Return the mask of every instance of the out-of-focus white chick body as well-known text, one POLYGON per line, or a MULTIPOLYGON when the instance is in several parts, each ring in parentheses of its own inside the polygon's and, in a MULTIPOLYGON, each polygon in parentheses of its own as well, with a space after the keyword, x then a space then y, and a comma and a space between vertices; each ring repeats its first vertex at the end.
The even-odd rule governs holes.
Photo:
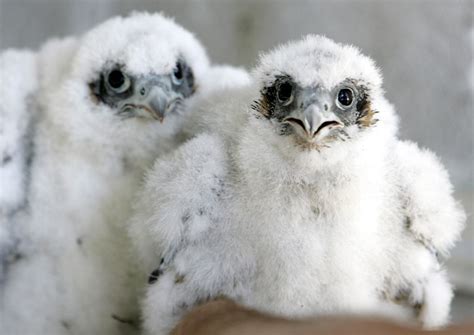
POLYGON ((204 79, 206 87, 213 88, 206 94, 201 96, 196 99, 192 110, 188 116, 184 121, 182 129, 182 136, 184 141, 189 139, 203 132, 208 132, 215 123, 227 123, 229 118, 241 117, 241 113, 229 116, 225 109, 213 108, 213 106, 227 103, 234 93, 250 85, 250 75, 245 69, 226 65, 215 65, 210 68, 204 79))
POLYGON ((12 251, 15 247, 16 241, 14 229, 14 225, 10 220, 13 215, 25 205, 28 182, 27 170, 30 157, 30 145, 31 139, 30 130, 37 107, 35 97, 38 87, 37 68, 36 64, 37 60, 36 54, 31 51, 11 49, 0 53, 0 282, 3 281, 4 271, 13 256, 12 251))
POLYGON ((0 152, 2 152, 2 163, 0 169, 0 283, 4 280, 3 276, 9 266, 22 256, 18 252, 18 245, 20 241, 21 229, 18 224, 18 218, 22 216, 28 207, 28 203, 30 187, 31 164, 34 155, 33 140, 38 122, 41 116, 41 92, 57 82, 65 65, 70 59, 71 44, 75 43, 74 38, 66 38, 61 40, 50 40, 42 49, 41 53, 32 51, 18 50, 7 50, 0 55, 0 78, 2 78, 0 89, 0 99, 2 103, 0 107, 0 152))
POLYGON ((381 76, 372 61, 353 47, 337 44, 323 37, 309 36, 301 41, 289 43, 263 56, 253 74, 252 86, 223 98, 224 103, 212 107, 207 113, 207 132, 186 143, 172 153, 157 160, 138 199, 136 211, 131 224, 131 235, 150 276, 150 286, 143 304, 145 327, 149 334, 166 334, 186 311, 198 302, 219 296, 228 296, 247 306, 273 314, 294 318, 337 313, 380 315, 419 322, 426 327, 436 327, 447 323, 452 291, 435 251, 446 254, 458 238, 465 219, 464 213, 452 197, 452 188, 446 172, 432 154, 397 139, 397 116, 383 95, 381 76))
POLYGON ((57 46, 61 45, 68 56, 65 61, 54 58, 51 44, 41 51, 41 67, 48 74, 41 83, 41 114, 35 136, 28 211, 19 216, 21 241, 17 251, 21 256, 9 268, 2 292, 0 333, 12 335, 45 334, 124 334, 137 332, 137 301, 142 280, 135 270, 135 262, 126 232, 126 222, 129 215, 133 196, 145 170, 157 156, 174 148, 184 137, 180 133, 183 121, 196 100, 222 85, 218 82, 211 84, 205 81, 206 74, 210 69, 204 49, 192 34, 160 14, 135 14, 126 18, 114 18, 95 28, 79 39, 53 42, 57 46))
POLYGON ((0 54, 0 141, 0 214, 4 214, 13 212, 23 205, 25 197, 26 177, 24 173, 29 154, 26 150, 29 146, 28 130, 31 122, 31 118, 35 113, 36 107, 34 100, 38 85, 37 70, 37 58, 35 52, 22 50, 7 50, 0 54))

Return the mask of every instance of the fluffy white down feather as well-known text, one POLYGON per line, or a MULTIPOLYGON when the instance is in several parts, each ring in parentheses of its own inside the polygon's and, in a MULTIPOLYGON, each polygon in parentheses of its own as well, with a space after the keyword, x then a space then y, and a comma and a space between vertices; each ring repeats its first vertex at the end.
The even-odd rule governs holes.
POLYGON ((31 102, 38 86, 37 69, 36 65, 37 59, 36 54, 31 51, 9 50, 0 54, 0 75, 2 79, 0 85, 0 126, 0 178, 2 187, 0 189, 0 214, 15 210, 24 200, 25 194, 25 182, 24 170, 28 154, 25 150, 28 130, 35 107, 31 102))
POLYGON ((31 152, 31 129, 37 109, 35 98, 38 87, 37 62, 37 55, 31 51, 11 49, 0 54, 0 174, 0 282, 2 282, 5 268, 12 256, 11 252, 15 246, 16 241, 14 224, 10 220, 13 214, 25 205, 28 182, 28 164, 31 152))
POLYGON ((362 55, 356 48, 339 44, 320 36, 308 36, 302 40, 286 44, 262 56, 259 64, 252 73, 252 83, 245 88, 220 96, 220 103, 204 105, 200 120, 193 121, 205 133, 184 144, 171 154, 163 156, 156 161, 137 200, 136 210, 130 226, 130 233, 145 269, 152 280, 143 303, 145 330, 152 335, 167 334, 183 314, 198 302, 217 296, 224 295, 262 311, 294 318, 333 313, 377 314, 421 323, 426 327, 442 326, 448 321, 452 290, 435 252, 446 254, 458 238, 465 220, 463 211, 453 198, 448 175, 434 155, 407 142, 401 142, 397 136, 398 122, 394 109, 383 96, 381 75, 371 59, 362 55), (299 84, 325 87, 329 90, 350 77, 368 84, 371 108, 377 112, 378 123, 361 131, 355 126, 345 127, 350 139, 331 143, 330 149, 304 150, 297 146, 291 136, 280 136, 270 119, 263 117, 251 107, 260 96, 260 91, 283 73, 299 84))
POLYGON ((194 36, 162 14, 135 13, 128 18, 117 17, 105 22, 77 39, 54 40, 46 44, 39 52, 40 103, 41 111, 34 138, 35 153, 31 171, 31 189, 28 195, 29 207, 15 216, 15 223, 21 227, 21 240, 17 250, 19 257, 9 268, 6 278, 0 288, 2 295, 0 333, 12 335, 55 334, 125 334, 137 332, 137 301, 141 287, 145 281, 135 269, 135 262, 129 247, 130 242, 126 233, 126 221, 130 212, 132 197, 141 180, 143 171, 152 163, 155 157, 174 148, 181 141, 180 128, 185 115, 170 115, 163 123, 133 119, 123 120, 117 117, 108 105, 96 101, 91 94, 89 85, 109 63, 120 63, 133 75, 172 73, 177 57, 182 57, 193 70, 197 88, 195 95, 187 103, 184 112, 191 110, 194 102, 212 91, 225 87, 235 74, 235 81, 246 80, 247 75, 243 70, 226 67, 221 68, 226 77, 217 76, 219 69, 210 67, 205 51, 194 36), (208 72, 217 79, 210 82, 206 76, 208 72))

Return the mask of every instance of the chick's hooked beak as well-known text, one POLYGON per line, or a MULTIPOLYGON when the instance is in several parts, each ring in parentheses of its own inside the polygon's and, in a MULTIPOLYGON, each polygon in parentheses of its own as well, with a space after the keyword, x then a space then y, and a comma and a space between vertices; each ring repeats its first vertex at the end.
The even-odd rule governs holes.
POLYGON ((147 102, 144 106, 144 109, 149 113, 151 117, 163 123, 164 118, 168 111, 170 106, 169 101, 169 96, 168 92, 160 88, 154 87, 149 94, 149 98, 147 102))
POLYGON ((178 103, 182 100, 182 96, 173 90, 171 79, 167 76, 155 75, 151 75, 137 79, 135 85, 134 94, 123 102, 121 110, 125 113, 128 113, 132 111, 134 116, 157 120, 162 123, 167 116, 172 113, 178 103))
POLYGON ((286 122, 293 126, 296 132, 303 138, 309 142, 312 142, 320 140, 327 136, 333 129, 342 128, 344 125, 337 115, 330 111, 331 101, 329 95, 319 95, 317 98, 313 90, 305 90, 302 94, 301 98, 302 102, 297 109, 284 119, 284 122, 286 122))

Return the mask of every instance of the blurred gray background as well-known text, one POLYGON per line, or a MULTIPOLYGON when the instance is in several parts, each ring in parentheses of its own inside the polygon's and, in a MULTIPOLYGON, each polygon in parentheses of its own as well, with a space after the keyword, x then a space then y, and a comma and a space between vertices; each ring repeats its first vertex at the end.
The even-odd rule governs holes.
POLYGON ((296 39, 307 33, 323 34, 338 41, 357 45, 367 54, 374 58, 384 73, 387 96, 395 105, 401 117, 401 137, 414 140, 438 153, 449 170, 456 188, 456 193, 469 215, 469 222, 462 242, 457 246, 449 263, 450 273, 458 288, 458 296, 453 308, 454 320, 474 317, 474 276, 473 177, 474 166, 473 103, 474 79, 473 52, 474 35, 473 18, 473 1, 400 0, 396 1, 356 0, 337 1, 271 0, 238 1, 222 0, 155 0, 95 0, 0 0, 0 50, 8 48, 38 48, 47 38, 79 34, 111 16, 127 14, 134 10, 162 11, 176 18, 177 22, 195 33, 208 49, 209 54, 214 62, 246 66, 253 66, 259 53, 289 39, 296 39))

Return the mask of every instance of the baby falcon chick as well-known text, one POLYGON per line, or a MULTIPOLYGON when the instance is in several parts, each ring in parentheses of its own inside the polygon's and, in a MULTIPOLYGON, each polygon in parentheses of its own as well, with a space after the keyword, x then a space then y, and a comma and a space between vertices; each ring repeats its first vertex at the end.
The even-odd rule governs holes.
MULTIPOLYGON (((10 266, 1 285, 0 334, 114 334, 136 332, 137 295, 142 281, 137 274, 126 231, 126 220, 130 213, 132 197, 141 180, 143 171, 152 163, 156 156, 172 149, 181 141, 179 134, 182 122, 191 109, 194 100, 221 86, 215 69, 211 69, 204 49, 192 34, 161 14, 135 14, 127 18, 118 17, 105 22, 76 40, 67 42, 67 61, 58 68, 52 52, 41 52, 42 65, 39 69, 47 73, 41 84, 41 111, 34 138, 34 156, 31 169, 31 188, 28 195, 29 208, 14 218, 20 229, 16 253, 22 256, 10 266), (216 80, 211 82, 206 78, 208 71, 216 80), (54 70, 55 76, 49 76, 48 70, 54 70)), ((236 69, 238 76, 245 75, 236 69)))
POLYGON ((427 327, 444 325, 448 319, 452 290, 440 261, 459 237, 465 218, 463 211, 452 197, 452 188, 445 170, 433 154, 397 137, 397 117, 393 108, 384 97, 381 76, 373 61, 351 46, 341 45, 321 36, 310 36, 281 46, 262 56, 252 74, 253 83, 246 89, 231 93, 224 103, 209 108, 204 123, 207 132, 188 142, 171 154, 157 160, 140 195, 130 231, 144 264, 150 274, 150 285, 143 305, 145 329, 151 334, 167 334, 188 308, 199 302, 218 296, 227 296, 245 305, 277 315, 295 318, 334 313, 381 314, 408 320, 417 320, 427 327))

